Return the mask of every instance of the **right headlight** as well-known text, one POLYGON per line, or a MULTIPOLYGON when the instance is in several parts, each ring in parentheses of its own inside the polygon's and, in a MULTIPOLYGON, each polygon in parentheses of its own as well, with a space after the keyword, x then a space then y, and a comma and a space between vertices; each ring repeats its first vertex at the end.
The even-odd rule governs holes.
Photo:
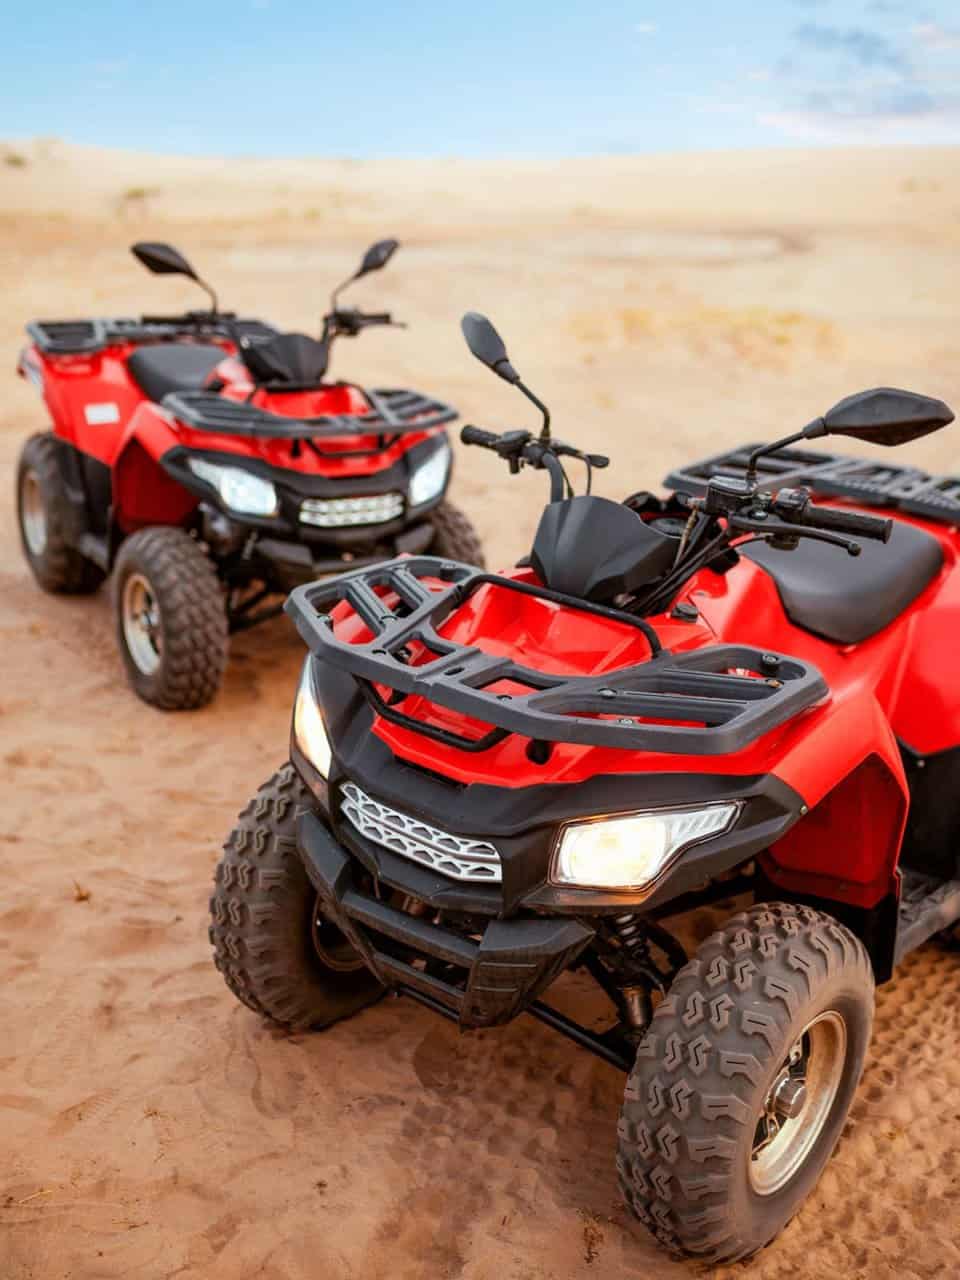
POLYGON ((738 801, 680 810, 643 812, 621 817, 568 824, 561 832, 551 868, 551 882, 561 885, 606 890, 643 890, 651 887, 667 868, 685 849, 707 838, 723 833, 731 826, 740 808, 738 801))
POLYGON ((186 462, 190 470, 216 490, 224 506, 239 514, 267 517, 278 514, 278 501, 275 486, 270 482, 239 467, 218 465, 201 458, 190 457, 186 462))
POLYGON ((332 752, 322 715, 314 691, 311 671, 312 659, 308 656, 304 664, 295 700, 293 731, 294 740, 299 750, 320 776, 326 779, 329 774, 332 758, 332 752))

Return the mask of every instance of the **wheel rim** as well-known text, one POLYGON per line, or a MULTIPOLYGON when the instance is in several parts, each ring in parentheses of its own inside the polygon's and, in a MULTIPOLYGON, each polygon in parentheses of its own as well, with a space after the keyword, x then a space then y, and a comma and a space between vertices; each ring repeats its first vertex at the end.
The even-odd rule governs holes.
POLYGON ((20 503, 21 523, 25 540, 30 553, 35 556, 43 555, 47 542, 47 527, 46 510, 38 477, 33 470, 26 470, 23 476, 21 487, 20 503))
POLYGON ((323 914, 321 897, 317 896, 311 915, 311 932, 314 949, 317 956, 327 968, 340 972, 349 972, 364 968, 364 961, 339 928, 327 919, 323 914))
POLYGON ((160 609, 155 595, 148 580, 141 573, 134 573, 127 578, 123 588, 121 606, 122 629, 126 647, 136 667, 145 675, 150 676, 156 672, 162 660, 163 644, 160 609))
POLYGON ((823 1130, 832 1109, 841 1082, 846 1054, 847 1033, 844 1018, 835 1011, 827 1011, 808 1023, 794 1044, 770 1085, 757 1120, 748 1166, 751 1186, 759 1195, 771 1195, 788 1183, 800 1170, 823 1130))

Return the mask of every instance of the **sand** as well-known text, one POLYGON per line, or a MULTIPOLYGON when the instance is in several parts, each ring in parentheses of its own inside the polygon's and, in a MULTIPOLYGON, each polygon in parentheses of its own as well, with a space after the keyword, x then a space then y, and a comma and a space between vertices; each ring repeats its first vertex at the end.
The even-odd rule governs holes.
MULTIPOLYGON (((233 306, 294 327, 314 328, 330 288, 375 236, 397 234, 405 247, 387 272, 355 289, 355 302, 392 308, 411 328, 373 333, 338 350, 337 374, 431 390, 461 405, 465 419, 498 428, 533 422, 523 402, 469 358, 457 330, 463 309, 489 311, 525 377, 554 407, 557 433, 615 457, 598 488, 613 496, 657 484, 670 466, 724 446, 793 429, 859 387, 899 383, 960 404, 960 152, 943 149, 769 153, 520 163, 178 160, 40 143, 0 150, 0 350, 5 371, 0 456, 7 496, 0 509, 0 747, 4 822, 0 842, 0 1270, 2 1280, 307 1280, 435 1280, 568 1280, 705 1274, 662 1255, 620 1204, 612 1162, 621 1077, 526 1018, 501 1031, 464 1036, 423 1009, 389 1000, 321 1036, 283 1036, 234 1002, 212 967, 206 937, 206 896, 219 844, 248 795, 282 760, 301 647, 286 619, 236 639, 222 695, 204 712, 165 716, 138 703, 123 682, 106 592, 80 600, 44 596, 29 577, 18 546, 10 496, 20 441, 45 425, 44 409, 12 372, 25 320, 167 309, 200 301, 187 283, 149 279, 124 251, 133 238, 174 239, 233 306)), ((960 956, 932 943, 912 957, 879 996, 874 1045, 845 1137, 814 1195, 779 1240, 748 1267, 751 1277, 928 1277, 960 1274, 960 1058, 957 1053, 960 956)), ((461 455, 454 493, 482 530, 494 564, 525 552, 544 493, 540 476, 511 480, 491 456, 461 455)), ((906 451, 920 466, 957 469, 957 427, 906 451)), ((587 986, 564 978, 561 998, 588 1018, 600 1012, 587 986)))

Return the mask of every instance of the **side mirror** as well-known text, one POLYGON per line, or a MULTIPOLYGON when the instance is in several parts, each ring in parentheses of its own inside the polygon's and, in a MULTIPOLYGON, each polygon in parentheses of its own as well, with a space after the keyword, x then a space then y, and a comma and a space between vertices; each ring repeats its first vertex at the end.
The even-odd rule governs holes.
POLYGON ((180 252, 168 244, 157 242, 139 242, 131 246, 131 252, 153 274, 180 274, 195 280, 198 279, 196 272, 180 252))
POLYGON ((377 242, 370 246, 366 252, 359 268, 354 278, 358 278, 371 272, 383 268, 399 247, 399 242, 394 239, 386 239, 377 242))
POLYGON ((461 320, 461 328, 468 347, 474 356, 499 376, 508 382, 515 385, 520 382, 520 376, 510 363, 504 342, 491 322, 483 315, 473 312, 467 312, 461 320))
POLYGON ((889 447, 904 444, 938 430, 953 421, 954 415, 948 406, 940 400, 893 388, 877 388, 846 397, 831 408, 814 426, 821 428, 810 432, 810 436, 842 435, 889 447))

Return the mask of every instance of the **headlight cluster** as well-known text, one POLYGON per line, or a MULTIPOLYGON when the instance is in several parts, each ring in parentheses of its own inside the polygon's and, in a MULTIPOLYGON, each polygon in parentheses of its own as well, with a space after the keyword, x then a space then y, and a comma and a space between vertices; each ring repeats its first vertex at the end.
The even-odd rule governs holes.
POLYGON ((650 887, 684 850, 704 839, 723 833, 731 826, 739 810, 739 803, 732 802, 691 809, 642 813, 622 817, 569 824, 563 828, 554 855, 551 878, 554 883, 584 888, 641 890, 650 887))
POLYGON ((193 473, 216 489, 224 506, 237 513, 265 517, 276 515, 278 510, 277 492, 273 484, 242 468, 213 463, 203 459, 190 457, 186 462, 193 473))
POLYGON ((451 455, 449 443, 444 437, 441 447, 430 457, 418 466, 411 476, 408 493, 410 506, 415 507, 431 501, 443 492, 447 482, 450 466, 451 455))
POLYGON ((311 669, 312 658, 308 657, 304 663, 295 701, 293 728, 294 740, 299 750, 320 776, 326 779, 330 770, 332 754, 328 736, 313 688, 311 669))

